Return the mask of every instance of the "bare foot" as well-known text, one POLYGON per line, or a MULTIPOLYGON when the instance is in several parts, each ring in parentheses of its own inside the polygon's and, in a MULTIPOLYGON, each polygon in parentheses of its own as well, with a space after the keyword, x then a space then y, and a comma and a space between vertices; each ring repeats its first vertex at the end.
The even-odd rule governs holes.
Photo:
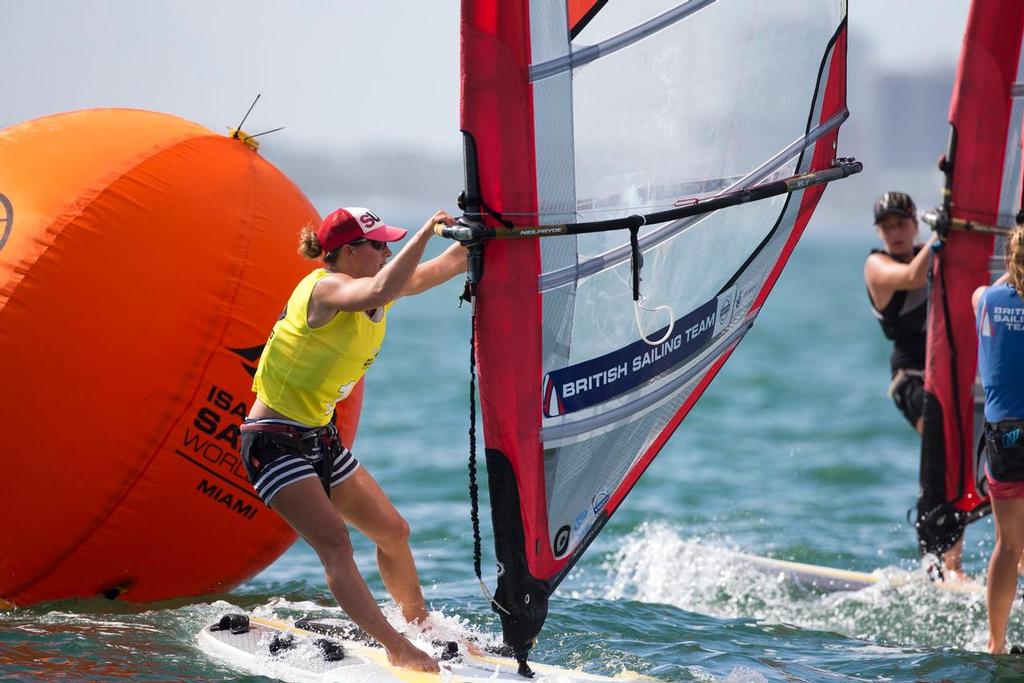
POLYGON ((399 604, 403 617, 409 625, 422 626, 429 623, 430 617, 425 605, 422 600, 415 605, 399 604))
POLYGON ((487 656, 485 652, 475 644, 469 640, 456 634, 451 633, 449 629, 442 628, 432 620, 429 614, 408 623, 419 629, 423 636, 434 641, 435 645, 453 640, 458 644, 461 652, 477 657, 487 656))
POLYGON ((944 573, 944 581, 964 583, 972 582, 975 580, 961 568, 957 569, 953 569, 947 568, 944 573))
POLYGON ((439 666, 436 660, 426 653, 412 645, 407 639, 404 644, 398 648, 386 650, 389 662, 394 666, 418 671, 429 672, 439 672, 439 666))
POLYGON ((468 640, 460 640, 459 643, 462 648, 464 648, 467 653, 475 657, 483 657, 487 655, 482 649, 472 642, 468 640))

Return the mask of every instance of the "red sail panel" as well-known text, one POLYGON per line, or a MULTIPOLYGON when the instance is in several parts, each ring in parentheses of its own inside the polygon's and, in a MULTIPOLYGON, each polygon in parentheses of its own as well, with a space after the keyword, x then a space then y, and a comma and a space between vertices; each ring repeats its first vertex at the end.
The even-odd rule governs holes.
MULTIPOLYGON (((541 296, 536 287, 541 264, 537 240, 510 240, 489 242, 483 251, 484 276, 477 286, 474 307, 474 336, 496 556, 502 570, 495 593, 496 604, 511 607, 499 610, 504 636, 524 666, 526 653, 545 620, 548 588, 538 577, 538 552, 548 552, 546 544, 528 544, 525 540, 546 536, 546 517, 542 445, 539 441, 541 410, 539 392, 523 389, 541 377, 541 296)), ((528 0, 463 0, 461 38, 462 101, 461 118, 466 160, 466 208, 491 225, 507 222, 502 213, 514 214, 518 224, 537 223, 537 183, 533 102, 529 80, 530 50, 529 5, 528 0)))
MULTIPOLYGON (((537 392, 522 390, 524 377, 540 378, 540 296, 536 286, 540 265, 537 241, 533 239, 490 242, 486 248, 486 273, 477 292, 476 338, 487 342, 476 346, 484 436, 488 449, 504 453, 518 482, 522 524, 528 538, 545 536, 545 519, 542 456, 538 436, 540 429, 540 397, 537 392)), ((462 26, 462 129, 474 142, 480 200, 496 215, 513 208, 517 224, 535 224, 536 213, 524 215, 522 207, 537 207, 532 100, 527 76, 530 59, 528 1, 483 2, 464 0, 462 26)), ((530 553, 525 560, 534 573, 538 555, 530 553)), ((496 225, 492 216, 485 220, 496 225)))
POLYGON ((1024 4, 1014 0, 974 0, 970 11, 948 117, 957 134, 952 187, 952 217, 993 224, 998 214, 1005 153, 1008 135, 1020 129, 1020 121, 1010 121, 1012 106, 1011 90, 1017 76, 1024 22, 1024 4))
POLYGON ((570 31, 570 35, 574 37, 579 34, 586 25, 599 11, 606 4, 607 0, 567 0, 568 18, 568 26, 570 31))
MULTIPOLYGON (((977 464, 975 460, 979 423, 972 389, 976 377, 977 342, 970 296, 976 287, 990 283, 990 262, 994 249, 993 235, 952 230, 933 259, 925 385, 926 395, 924 432, 922 443, 922 513, 944 502, 970 514, 987 501, 976 485, 977 464)), ((1008 0, 986 1, 972 3, 948 116, 952 127, 947 173, 948 217, 993 225, 1004 222, 1019 209, 1018 175, 1013 167, 1007 176, 1006 155, 1018 153, 1021 114, 1014 114, 1012 87, 1018 76, 1021 41, 1024 30, 1024 3, 1008 0)))

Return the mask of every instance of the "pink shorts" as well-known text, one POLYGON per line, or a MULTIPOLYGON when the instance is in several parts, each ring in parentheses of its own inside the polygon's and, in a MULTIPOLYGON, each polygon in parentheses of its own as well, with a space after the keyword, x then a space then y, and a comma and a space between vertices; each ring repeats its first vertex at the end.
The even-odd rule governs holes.
POLYGON ((985 471, 990 497, 997 500, 1003 500, 1024 499, 1024 481, 999 482, 991 476, 988 466, 986 464, 985 471))

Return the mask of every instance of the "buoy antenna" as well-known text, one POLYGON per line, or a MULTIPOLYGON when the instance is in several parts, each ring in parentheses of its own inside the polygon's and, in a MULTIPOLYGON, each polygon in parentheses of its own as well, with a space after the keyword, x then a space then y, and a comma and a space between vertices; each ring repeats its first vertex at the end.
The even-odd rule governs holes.
POLYGON ((254 138, 271 133, 277 132, 284 129, 286 127, 283 126, 265 131, 255 134, 246 136, 250 139, 254 138))
POLYGON ((247 111, 242 120, 234 130, 232 137, 238 139, 240 136, 240 132, 246 120, 252 111, 259 99, 262 94, 257 94, 254 100, 247 111))

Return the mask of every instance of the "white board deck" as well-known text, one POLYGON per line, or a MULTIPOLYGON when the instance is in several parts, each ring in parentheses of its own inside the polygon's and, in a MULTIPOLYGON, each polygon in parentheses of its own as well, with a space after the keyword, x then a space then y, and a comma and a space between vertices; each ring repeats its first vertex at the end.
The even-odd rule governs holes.
MULTIPOLYGON (((732 553, 735 560, 770 574, 775 574, 781 579, 827 592, 855 591, 879 584, 883 584, 896 587, 913 582, 927 582, 921 573, 898 570, 875 571, 870 573, 846 570, 823 566, 768 558, 740 553, 732 553)), ((985 586, 978 581, 927 581, 934 589, 960 593, 985 593, 985 586)))
MULTIPOLYGON (((489 681, 531 681, 518 675, 516 662, 512 659, 494 656, 476 656, 465 654, 455 659, 440 663, 442 670, 440 674, 418 672, 396 668, 390 665, 383 649, 333 636, 326 639, 341 644, 345 657, 338 661, 327 661, 313 642, 326 636, 298 628, 287 622, 250 615, 248 631, 237 635, 225 630, 212 631, 207 626, 197 636, 199 646, 207 654, 246 671, 284 681, 309 682, 345 681, 349 683, 371 682, 392 683, 422 683, 442 681, 454 683, 469 683, 489 681), (270 644, 275 636, 282 637, 292 635, 294 646, 274 654, 270 653, 270 644)), ((639 675, 627 673, 614 678, 530 662, 536 676, 531 680, 569 683, 580 681, 644 680, 639 675)), ((414 641, 416 645, 430 651, 426 644, 414 641)))

